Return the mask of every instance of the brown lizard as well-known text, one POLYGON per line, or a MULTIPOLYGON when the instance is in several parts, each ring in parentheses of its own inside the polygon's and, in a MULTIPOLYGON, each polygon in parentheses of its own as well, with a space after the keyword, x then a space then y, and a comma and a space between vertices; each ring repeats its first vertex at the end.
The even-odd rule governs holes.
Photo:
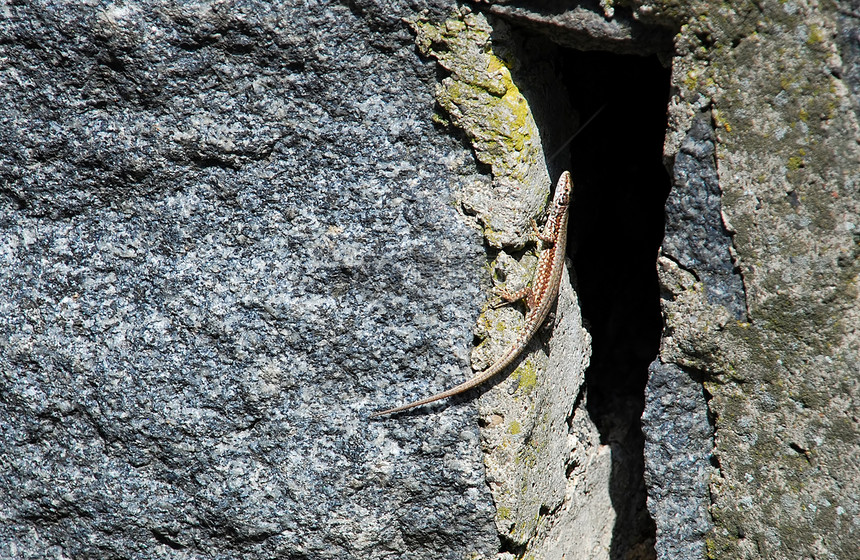
POLYGON ((377 412, 370 416, 374 417, 399 412, 462 393, 486 381, 510 365, 523 351, 548 315, 557 297, 565 261, 568 215, 572 186, 569 172, 565 171, 561 176, 557 184, 553 200, 543 232, 538 229, 533 219, 531 225, 538 239, 543 242, 544 246, 541 252, 531 286, 514 293, 499 289, 498 294, 509 302, 525 299, 528 309, 523 326, 516 340, 502 357, 489 368, 476 376, 444 392, 404 405, 377 412))

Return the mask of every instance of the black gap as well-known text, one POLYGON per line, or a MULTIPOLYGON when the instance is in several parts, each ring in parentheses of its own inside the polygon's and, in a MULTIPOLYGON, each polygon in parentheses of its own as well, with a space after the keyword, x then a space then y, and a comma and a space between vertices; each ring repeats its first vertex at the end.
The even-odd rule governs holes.
POLYGON ((593 340, 591 363, 586 372, 586 407, 600 433, 602 442, 611 446, 613 465, 609 490, 617 516, 609 558, 624 558, 648 546, 652 552, 656 528, 647 511, 641 424, 648 365, 658 354, 662 325, 655 261, 664 230, 664 205, 670 189, 670 178, 661 160, 666 124, 666 111, 669 98, 670 70, 661 65, 656 56, 644 57, 562 49, 557 60, 573 107, 583 122, 602 107, 602 113, 571 142, 570 150, 575 199, 571 209, 570 240, 582 311, 593 340))

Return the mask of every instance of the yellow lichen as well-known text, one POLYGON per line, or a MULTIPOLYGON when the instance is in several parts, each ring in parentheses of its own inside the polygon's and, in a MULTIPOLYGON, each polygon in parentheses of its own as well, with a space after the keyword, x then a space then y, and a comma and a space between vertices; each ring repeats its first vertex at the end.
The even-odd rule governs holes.
POLYGON ((804 163, 802 158, 798 156, 789 157, 787 166, 789 170, 793 171, 799 169, 803 167, 804 163))
POLYGON ((684 85, 690 90, 696 90, 698 83, 698 72, 695 70, 690 70, 686 75, 684 81, 684 85))
POLYGON ((514 372, 518 380, 518 387, 525 392, 531 391, 537 385, 537 372, 531 360, 525 360, 523 364, 514 372))
POLYGON ((806 44, 810 46, 820 43, 824 40, 824 36, 823 32, 819 26, 815 25, 811 25, 809 29, 809 34, 807 39, 806 44))

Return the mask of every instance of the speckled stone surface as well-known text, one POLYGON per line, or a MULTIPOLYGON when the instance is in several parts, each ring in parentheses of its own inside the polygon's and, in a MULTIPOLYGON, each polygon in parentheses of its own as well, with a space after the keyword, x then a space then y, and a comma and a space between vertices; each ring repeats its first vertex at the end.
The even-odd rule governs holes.
POLYGON ((708 285, 714 279, 706 261, 689 266, 667 254, 658 260, 665 325, 659 360, 703 379, 714 437, 709 497, 713 529, 705 539, 707 557, 744 559, 777 558, 858 559, 860 468, 859 350, 860 305, 857 218, 860 213, 860 184, 854 47, 846 48, 848 4, 825 4, 802 0, 756 2, 734 1, 715 11, 709 2, 645 2, 636 10, 644 18, 672 18, 683 23, 676 38, 666 154, 669 163, 683 156, 685 139, 702 110, 711 111, 722 224, 731 237, 730 258, 743 282, 745 315, 739 316, 731 298, 720 302, 708 285))
POLYGON ((837 39, 839 45, 842 62, 842 75, 845 82, 852 93, 854 101, 854 110, 860 120, 860 0, 842 0, 838 2, 837 21, 839 28, 837 39))
POLYGON ((635 17, 629 7, 611 0, 533 0, 526 2, 504 0, 486 0, 489 7, 487 11, 504 17, 536 32, 545 34, 561 45, 581 50, 596 50, 638 55, 668 52, 671 48, 673 31, 670 26, 654 26, 643 23, 639 17, 635 17))
POLYGON ((436 390, 470 374, 471 328, 486 296, 482 239, 456 212, 453 192, 476 171, 468 150, 432 126, 434 67, 420 60, 403 17, 422 7, 396 3, 304 4, 245 2, 185 4, 152 2, 129 4, 31 4, 8 6, 0 23, 3 57, 0 115, 0 511, 0 558, 461 558, 495 553, 499 545, 471 405, 388 423, 366 421, 374 409, 436 390))
POLYGON ((710 113, 704 113, 694 119, 691 127, 680 147, 673 166, 673 188, 666 202, 666 218, 665 233, 661 248, 662 254, 678 263, 684 269, 693 270, 704 287, 707 299, 711 303, 721 305, 730 310, 737 319, 743 319, 746 315, 742 278, 732 263, 731 250, 731 237, 722 223, 720 199, 721 195, 716 166, 714 136, 710 113))
POLYGON ((646 390, 646 406, 642 419, 645 436, 645 477, 649 495, 648 508, 657 526, 656 553, 660 560, 698 560, 704 557, 706 550, 705 541, 713 526, 708 510, 710 502, 708 486, 713 470, 709 462, 713 446, 713 428, 707 420, 707 406, 701 382, 674 364, 662 364, 655 360, 649 368, 649 378, 646 390))
MULTIPOLYGON (((662 364, 659 359, 650 364, 642 423, 645 440, 645 470, 649 510, 657 526, 656 553, 660 560, 699 560, 706 552, 705 540, 713 526, 708 510, 710 503, 708 484, 714 472, 710 462, 713 445, 713 428, 707 420, 707 406, 701 377, 695 380, 689 372, 672 363, 662 364)), ((680 268, 694 271, 709 304, 726 306, 738 320, 745 315, 742 280, 733 269, 730 253, 731 240, 722 223, 711 114, 698 114, 681 146, 673 167, 673 187, 666 202, 666 227, 661 249, 662 259, 670 261, 680 268)), ((665 298, 671 298, 671 286, 664 285, 662 291, 665 298)))

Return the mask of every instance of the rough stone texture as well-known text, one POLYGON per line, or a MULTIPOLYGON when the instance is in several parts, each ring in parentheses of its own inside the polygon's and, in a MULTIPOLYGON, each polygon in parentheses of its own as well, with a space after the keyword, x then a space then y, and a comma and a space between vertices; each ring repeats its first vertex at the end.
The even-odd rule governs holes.
POLYGON ((605 551, 610 543, 613 514, 608 489, 608 455, 592 422, 584 412, 582 389, 585 369, 588 364, 590 338, 582 325, 578 301, 565 271, 547 355, 541 352, 532 352, 513 373, 479 401, 479 411, 483 420, 482 438, 486 455, 487 477, 498 510, 497 519, 500 534, 522 550, 523 555, 538 558, 591 558, 586 552, 593 550, 605 551), (583 515, 584 510, 603 515, 583 515))
MULTIPOLYGON (((436 90, 436 100, 445 113, 436 117, 449 122, 465 132, 480 162, 490 167, 493 179, 491 185, 478 181, 462 193, 461 202, 466 211, 475 214, 490 245, 495 248, 512 247, 523 248, 531 233, 530 220, 539 217, 546 206, 550 188, 550 175, 546 166, 537 124, 525 97, 513 80, 512 71, 501 57, 506 55, 518 75, 523 51, 512 42, 504 23, 497 21, 494 28, 484 16, 463 8, 462 12, 438 24, 422 18, 411 23, 417 35, 416 42, 423 55, 434 58, 448 74, 436 90)), ((535 78, 547 83, 548 75, 535 78)))
POLYGON ((646 407, 642 419, 644 431, 646 435, 645 452, 646 464, 645 475, 649 493, 649 509, 657 525, 656 553, 660 560, 691 560, 704 558, 705 552, 705 540, 713 526, 708 510, 710 503, 708 483, 713 472, 709 461, 713 447, 713 428, 707 420, 707 406, 700 381, 673 364, 664 365, 655 360, 649 368, 649 378, 646 390, 646 407))
MULTIPOLYGON (((585 471, 581 466, 604 466, 598 459, 606 456, 594 424, 581 410, 584 375, 590 353, 590 338, 582 325, 580 309, 567 272, 563 277, 548 355, 541 351, 542 341, 536 339, 509 376, 501 376, 478 401, 487 478, 497 510, 496 523, 507 552, 526 556, 584 558, 584 550, 607 551, 611 540, 612 507, 607 490, 608 470, 596 468, 585 471), (609 513, 591 518, 582 514, 583 510, 609 513), (590 494, 583 493, 584 481, 590 482, 590 494), (583 550, 582 542, 592 545, 583 550)), ((529 282, 537 259, 532 250, 520 251, 530 232, 528 220, 545 207, 550 173, 541 144, 543 137, 551 139, 572 126, 573 119, 550 66, 540 60, 543 48, 552 49, 545 41, 532 40, 529 48, 514 37, 505 23, 464 8, 442 23, 423 20, 413 22, 421 52, 436 59, 448 73, 435 94, 444 113, 436 117, 463 130, 474 146, 476 158, 493 169, 493 182, 475 182, 462 193, 463 208, 476 214, 489 245, 504 247, 490 263, 498 285, 514 292, 529 282), (552 120, 533 113, 525 96, 534 96, 536 91, 545 92, 536 106, 546 109, 548 104, 566 109, 552 120)), ((497 309, 487 308, 479 318, 476 334, 481 341, 472 354, 472 363, 482 369, 489 366, 514 341, 523 318, 520 310, 508 306, 497 309)), ((554 164, 564 167, 564 157, 554 164)))
MULTIPOLYGON (((645 473, 649 496, 648 506, 657 526, 656 553, 660 560, 694 560, 702 558, 705 552, 705 540, 713 526, 708 510, 710 503, 708 483, 714 473, 710 461, 713 444, 713 428, 708 422, 702 379, 694 379, 689 372, 672 363, 664 364, 656 359, 650 366, 642 424, 645 437, 645 473)), ((660 261, 663 299, 670 300, 678 290, 680 271, 686 271, 687 280, 703 293, 708 304, 724 306, 738 320, 745 316, 742 280, 733 269, 730 253, 731 239, 722 222, 720 211, 720 194, 710 113, 704 113, 696 117, 675 158, 673 169, 673 188, 666 202, 666 223, 660 261)))
POLYGON ((839 28, 838 42, 842 61, 842 76, 854 99, 854 107, 855 113, 860 119, 860 0, 844 0, 837 3, 838 9, 837 20, 839 28))
POLYGON ((708 302, 721 305, 730 310, 737 319, 744 319, 746 314, 742 280, 731 260, 731 239, 722 222, 720 203, 720 190, 716 166, 714 142, 710 114, 703 114, 696 118, 675 159, 673 170, 673 189, 666 203, 666 215, 665 234, 661 249, 663 256, 673 259, 684 269, 694 271, 704 287, 708 302))
MULTIPOLYGON (((702 379, 674 364, 663 364, 657 359, 650 366, 642 426, 646 436, 645 453, 645 472, 649 495, 649 509, 657 526, 656 553, 660 560, 695 560, 704 557, 706 539, 713 526, 708 510, 710 503, 708 482, 715 473, 710 463, 713 446, 713 428, 708 422, 702 379)), ((713 131, 710 112, 696 116, 675 158, 673 169, 673 188, 666 202, 666 225, 660 260, 663 298, 669 300, 677 290, 681 270, 686 271, 696 290, 703 291, 708 304, 723 306, 736 319, 744 319, 746 314, 742 280, 734 268, 731 258, 731 238, 722 223, 713 131)))
MULTIPOLYGON (((615 515, 605 493, 611 463, 576 395, 579 371, 558 363, 566 355, 582 366, 585 350, 560 334, 584 341, 572 292, 564 290, 544 375, 567 383, 530 429, 547 436, 548 479, 536 479, 515 462, 507 477, 484 473, 480 443, 491 457, 500 425, 511 434, 513 416, 483 416, 481 433, 469 397, 368 424, 367 412, 446 388, 470 374, 470 334, 491 286, 480 229, 489 241, 493 281, 521 282, 531 257, 516 251, 545 191, 515 219, 494 221, 482 189, 498 185, 477 172, 470 147, 431 125, 434 88, 454 71, 420 59, 405 20, 444 23, 455 6, 443 0, 410 3, 358 0, 344 4, 233 2, 109 4, 21 3, 5 6, 0 28, 0 260, 0 558, 438 558, 491 557, 604 558, 615 515), (553 481, 565 466, 565 488, 518 502, 520 521, 537 508, 537 522, 505 524, 495 483, 553 481), (557 441, 560 406, 569 424, 566 442, 557 441)), ((660 556, 730 558, 860 558, 860 434, 858 276, 860 269, 857 2, 820 4, 811 0, 651 1, 616 4, 610 1, 557 8, 506 3, 487 7, 571 47, 659 53, 666 34, 649 41, 636 31, 653 24, 676 33, 665 159, 688 190, 669 200, 670 235, 659 264, 666 328, 659 360, 652 367, 646 425, 652 462, 648 469, 660 556), (701 501, 708 434, 701 395, 689 374, 704 380, 717 470, 709 485, 713 529, 705 540, 701 501), (720 224, 710 149, 715 148, 720 224), (692 530, 678 534, 675 514, 692 530)), ((517 88, 529 103, 544 151, 562 143, 550 123, 566 114, 515 76, 524 52, 554 56, 543 43, 491 55, 502 97, 517 88)), ((545 358, 538 352, 478 400, 478 408, 542 402, 546 386, 526 384, 545 358)), ((518 99, 509 115, 523 127, 509 138, 533 139, 518 99)), ((448 120, 478 146, 477 137, 437 95, 448 120)), ((475 330, 492 341, 487 324, 515 325, 516 308, 475 330)), ((509 443, 527 451, 530 440, 512 437, 509 443)))
MULTIPOLYGON (((0 30, 11 64, 5 68, 0 159, 3 184, 0 408, 8 421, 2 425, 0 556, 307 558, 453 558, 494 556, 503 536, 513 549, 574 557, 582 534, 599 555, 607 549, 613 515, 606 489, 607 453, 582 406, 580 387, 590 348, 575 296, 566 275, 547 359, 538 340, 520 367, 479 400, 486 427, 481 440, 468 397, 370 423, 367 412, 445 388, 469 375, 468 336, 490 286, 478 225, 491 245, 511 247, 493 257, 494 279, 523 284, 535 258, 523 251, 530 217, 538 217, 551 187, 535 120, 510 73, 539 90, 553 76, 521 59, 528 50, 467 10, 446 22, 450 48, 443 57, 431 52, 433 27, 451 7, 370 4, 298 6, 231 2, 180 6, 156 2, 123 6, 16 5, 0 30), (407 18, 423 51, 451 73, 436 96, 450 123, 466 131, 478 161, 491 166, 492 183, 477 173, 470 153, 431 123, 435 65, 420 60, 407 18)), ((482 314, 472 364, 485 366, 522 314, 510 307, 482 314)), ((540 130, 550 140, 573 127, 569 109, 540 130)))
POLYGON ((471 330, 489 286, 480 234, 455 212, 454 194, 476 175, 470 152, 432 126, 434 65, 420 60, 403 16, 415 14, 405 4, 305 4, 238 2, 183 4, 155 2, 128 4, 7 4, 0 28, 2 58, 0 120, 0 448, 0 558, 457 558, 494 555, 499 546, 490 494, 486 486, 474 408, 466 405, 387 422, 367 422, 369 411, 450 385, 467 375, 471 330))
POLYGON ((520 1, 488 0, 489 12, 509 19, 529 29, 548 36, 555 42, 561 45, 581 50, 598 50, 629 54, 643 54, 666 53, 671 49, 672 31, 665 27, 646 25, 636 19, 627 6, 615 7, 612 0, 597 1, 593 0, 525 0, 520 1))
MULTIPOLYGON (((659 268, 666 325, 660 360, 704 378, 715 428, 714 460, 719 469, 710 486, 714 529, 706 540, 710 558, 858 558, 860 477, 858 358, 860 313, 857 217, 860 213, 860 158, 856 114, 837 48, 836 6, 811 2, 809 1, 707 3, 644 2, 636 11, 642 19, 672 19, 681 24, 673 66, 674 97, 670 106, 670 129, 665 152, 669 159, 683 156, 683 144, 702 109, 712 109, 723 224, 732 237, 731 257, 743 280, 747 317, 740 319, 703 285, 707 266, 685 270, 672 259, 662 257, 659 268)), ((695 237, 690 235, 688 250, 695 248, 695 237)))

